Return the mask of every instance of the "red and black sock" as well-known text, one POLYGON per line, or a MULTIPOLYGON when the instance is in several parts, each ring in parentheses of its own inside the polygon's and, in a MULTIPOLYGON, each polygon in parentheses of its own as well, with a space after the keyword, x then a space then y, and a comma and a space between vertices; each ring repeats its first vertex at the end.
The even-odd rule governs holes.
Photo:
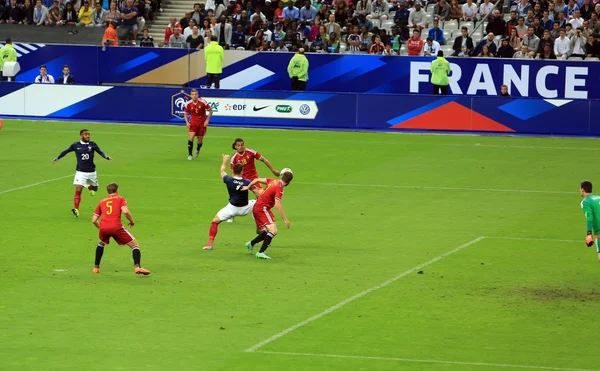
POLYGON ((74 200, 74 207, 75 209, 79 209, 80 204, 81 200, 81 195, 82 191, 81 190, 77 190, 75 191, 74 200))
POLYGON ((208 245, 212 246, 214 240, 218 232, 218 226, 219 224, 215 222, 212 222, 209 232, 209 240, 208 245))
POLYGON ((269 246, 271 242, 275 235, 270 232, 268 232, 264 238, 264 239, 263 243, 259 252, 262 253, 264 253, 269 246))
POLYGON ((135 268, 136 267, 140 267, 141 259, 141 252, 139 248, 138 247, 134 247, 132 250, 132 254, 135 268))
POLYGON ((103 255, 104 249, 104 244, 100 243, 99 242, 96 248, 95 264, 95 268, 99 268, 101 260, 103 255))
POLYGON ((193 147, 193 141, 188 140, 188 153, 190 157, 192 155, 193 147))
POLYGON ((203 143, 199 142, 197 144, 197 151, 198 153, 203 145, 203 143))
POLYGON ((250 242, 252 246, 253 246, 260 242, 264 240, 267 234, 267 231, 265 230, 261 232, 260 232, 257 237, 250 242))

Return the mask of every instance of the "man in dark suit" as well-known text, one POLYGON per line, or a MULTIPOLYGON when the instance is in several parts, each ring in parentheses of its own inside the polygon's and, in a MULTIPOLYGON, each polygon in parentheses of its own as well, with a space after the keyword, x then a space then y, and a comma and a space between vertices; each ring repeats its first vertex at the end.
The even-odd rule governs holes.
POLYGON ((59 84, 68 84, 70 85, 75 83, 75 78, 70 72, 70 68, 68 65, 64 65, 63 68, 63 76, 62 76, 58 79, 56 83, 59 84))
POLYGON ((454 52, 451 56, 469 56, 472 51, 474 47, 472 39, 468 34, 468 28, 463 26, 461 29, 461 36, 458 36, 454 41, 453 48, 454 52))

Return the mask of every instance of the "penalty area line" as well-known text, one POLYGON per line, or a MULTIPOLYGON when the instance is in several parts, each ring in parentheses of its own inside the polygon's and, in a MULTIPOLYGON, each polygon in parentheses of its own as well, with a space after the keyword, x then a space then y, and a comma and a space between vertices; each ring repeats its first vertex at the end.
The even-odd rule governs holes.
POLYGON ((70 177, 74 176, 72 175, 67 175, 60 177, 46 180, 30 184, 23 186, 10 189, 2 191, 0 191, 0 195, 6 194, 12 192, 29 188, 48 183, 56 181, 70 177))
POLYGON ((365 290, 319 313, 282 331, 263 341, 258 343, 251 347, 245 350, 245 352, 254 352, 266 345, 282 337, 299 328, 319 319, 324 316, 341 308, 346 305, 371 293, 413 273, 440 260, 476 243, 486 238, 484 235, 459 246, 424 263, 414 267, 382 283, 365 290))
POLYGON ((474 366, 487 367, 532 369, 562 371, 599 371, 594 369, 567 368, 547 366, 521 365, 515 364, 498 364, 494 363, 472 362, 452 361, 417 359, 400 358, 392 357, 362 356, 341 355, 329 354, 300 353, 292 352, 260 351, 254 353, 266 354, 283 355, 295 356, 314 357, 337 358, 355 359, 364 360, 393 361, 411 363, 423 363, 438 364, 457 365, 474 366))

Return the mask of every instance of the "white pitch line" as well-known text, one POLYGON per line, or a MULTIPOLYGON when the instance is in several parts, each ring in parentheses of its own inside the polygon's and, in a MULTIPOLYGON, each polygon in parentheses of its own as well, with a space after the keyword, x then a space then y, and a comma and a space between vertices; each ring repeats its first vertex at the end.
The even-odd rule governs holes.
POLYGON ((491 236, 486 236, 487 238, 496 239, 514 240, 531 241, 537 241, 556 242, 575 243, 575 242, 579 243, 583 243, 585 241, 581 240, 559 239, 540 238, 536 238, 532 237, 533 238, 523 237, 511 237, 491 236))
MULTIPOLYGON (((509 145, 500 145, 473 143, 473 144, 416 142, 412 141, 407 143, 402 143, 403 146, 410 145, 420 146, 425 145, 447 146, 454 147, 489 148, 526 149, 557 150, 600 151, 600 147, 571 147, 549 146, 531 146, 509 145)), ((288 141, 330 142, 345 143, 376 144, 396 144, 392 141, 378 141, 364 140, 364 136, 356 139, 339 139, 333 138, 329 139, 317 138, 287 138, 288 141)), ((123 135, 153 137, 181 137, 187 133, 178 134, 121 132, 100 131, 92 130, 92 134, 115 135, 123 135)), ((74 130, 41 130, 15 129, 9 128, 8 131, 19 132, 61 133, 74 133, 74 130)), ((219 139, 228 138, 232 139, 234 136, 222 136, 210 135, 206 138, 215 138, 219 139)), ((278 140, 281 138, 265 137, 260 135, 260 140, 278 140)), ((393 134, 404 134, 433 135, 433 133, 390 133, 393 134)), ((252 128, 252 130, 277 130, 274 128, 252 128)), ((219 126, 219 128, 225 128, 230 129, 233 127, 219 126)), ((377 134, 390 134, 386 132, 380 132, 377 134)), ((174 125, 161 125, 171 127, 174 125)), ((144 124, 131 124, 134 125, 146 125, 144 124)), ((371 134, 371 132, 365 132, 365 134, 371 134)), ((453 136, 461 134, 449 134, 453 136)), ((243 129, 251 129, 249 128, 240 128, 243 129)))
POLYGON ((378 285, 374 286, 355 295, 319 313, 278 333, 267 339, 254 345, 246 350, 244 352, 254 352, 260 348, 284 336, 289 333, 314 321, 330 313, 335 311, 348 304, 373 292, 390 284, 410 274, 434 263, 467 247, 468 247, 486 238, 485 236, 481 236, 475 239, 457 247, 422 264, 412 268, 378 285))
POLYGON ((471 366, 492 367, 515 368, 544 370, 565 371, 599 371, 592 369, 568 368, 544 366, 523 365, 511 364, 501 364, 477 362, 446 361, 438 360, 428 360, 403 358, 387 357, 365 356, 338 355, 332 354, 320 354, 306 353, 286 352, 264 351, 258 351, 255 353, 266 354, 285 355, 296 356, 317 357, 340 358, 357 359, 372 360, 391 361, 413 363, 429 363, 438 364, 461 365, 471 366))
POLYGON ((1 195, 15 191, 21 190, 48 183, 67 178, 73 176, 71 175, 67 175, 65 176, 64 176, 47 180, 19 187, 6 190, 2 191, 0 191, 0 195, 1 195))
MULTIPOLYGON (((572 191, 533 190, 506 189, 484 188, 456 187, 446 187, 411 185, 396 185, 374 184, 348 183, 311 182, 302 182, 298 181, 294 184, 325 186, 363 187, 380 188, 405 189, 419 189, 434 190, 467 191, 489 192, 510 193, 528 193, 551 194, 564 194, 573 195, 572 191)), ((116 177, 135 178, 146 179, 179 180, 206 181, 215 181, 222 182, 222 180, 215 178, 172 177, 154 176, 120 175, 105 175, 105 177, 116 177)))

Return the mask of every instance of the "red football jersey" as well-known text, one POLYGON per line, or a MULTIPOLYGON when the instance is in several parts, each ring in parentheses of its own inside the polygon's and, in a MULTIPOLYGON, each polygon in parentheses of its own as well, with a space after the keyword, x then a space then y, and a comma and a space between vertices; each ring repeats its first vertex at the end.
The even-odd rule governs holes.
POLYGON ((128 205, 124 197, 118 196, 110 196, 101 200, 94 213, 96 215, 101 216, 100 225, 100 229, 118 229, 123 227, 121 220, 121 208, 128 205))
POLYGON ((194 103, 193 100, 188 101, 183 111, 190 115, 190 124, 192 125, 203 124, 207 117, 206 111, 210 108, 209 103, 200 97, 196 103, 194 103))
POLYGON ((272 208, 275 204, 275 200, 280 200, 283 196, 284 192, 284 188, 283 184, 281 180, 277 179, 267 178, 268 183, 264 192, 260 196, 256 202, 255 207, 263 207, 272 208))
POLYGON ((230 170, 233 170, 233 165, 236 163, 241 163, 244 165, 242 177, 245 179, 253 180, 259 177, 256 169, 255 160, 260 160, 263 156, 253 149, 246 148, 243 154, 240 155, 237 151, 231 158, 230 165, 230 170))

